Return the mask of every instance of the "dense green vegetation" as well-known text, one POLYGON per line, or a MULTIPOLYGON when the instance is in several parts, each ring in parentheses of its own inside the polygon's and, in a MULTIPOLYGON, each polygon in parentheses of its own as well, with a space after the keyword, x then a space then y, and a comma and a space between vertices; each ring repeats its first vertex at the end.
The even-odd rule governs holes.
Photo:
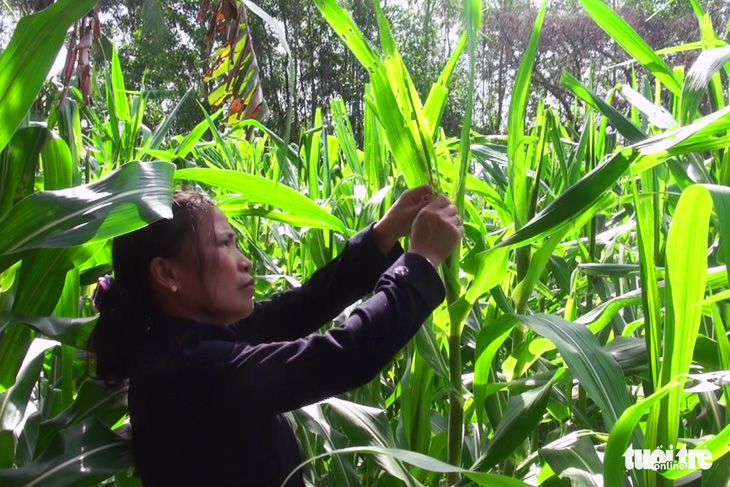
POLYGON ((92 77, 96 105, 84 104, 82 92, 72 87, 63 107, 54 101, 39 123, 38 100, 47 74, 70 26, 94 5, 94 0, 59 0, 47 9, 21 19, 0 63, 0 486, 112 485, 140 485, 132 470, 123 388, 109 392, 89 377, 84 346, 96 315, 89 301, 98 277, 110 270, 110 239, 170 214, 171 190, 177 183, 198 184, 213 193, 255 265, 258 300, 305 279, 342 249, 347 237, 378 218, 403 189, 428 182, 457 202, 467 231, 460 249, 441 267, 448 297, 406 349, 369 386, 292 413, 306 458, 305 475, 313 485, 481 485, 670 486, 701 474, 701 485, 730 486, 730 355, 729 324, 730 185, 730 45, 696 0, 688 0, 701 37, 656 51, 602 0, 579 0, 580 9, 613 40, 626 63, 627 79, 605 79, 583 64, 566 65, 552 99, 532 84, 548 7, 543 1, 525 37, 505 104, 506 120, 487 133, 474 121, 478 100, 483 5, 477 0, 459 2, 464 33, 443 61, 428 57, 439 77, 427 86, 414 83, 419 66, 404 61, 387 17, 376 0, 366 14, 378 31, 364 31, 335 0, 315 0, 316 14, 361 68, 354 71, 365 80, 360 133, 353 122, 353 101, 335 98, 306 121, 270 128, 253 119, 224 126, 228 108, 210 112, 197 106, 195 123, 181 129, 175 124, 191 94, 151 129, 146 112, 156 92, 134 88, 113 46, 92 77), (711 469, 626 470, 622 454, 629 448, 708 448, 714 459, 711 469), (443 127, 457 70, 462 74, 457 131, 443 127), (578 100, 568 114, 561 98, 578 100), (662 57, 674 53, 700 53, 693 57, 662 57))

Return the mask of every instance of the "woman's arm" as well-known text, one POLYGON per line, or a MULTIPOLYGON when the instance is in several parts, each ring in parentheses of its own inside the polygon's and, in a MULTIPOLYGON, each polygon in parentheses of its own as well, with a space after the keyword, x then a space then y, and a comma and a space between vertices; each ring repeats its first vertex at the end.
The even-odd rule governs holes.
POLYGON ((291 340, 307 335, 333 319, 345 308, 372 291, 381 274, 405 251, 397 240, 386 256, 379 247, 383 247, 382 239, 376 239, 375 224, 371 224, 367 228, 350 238, 340 255, 312 275, 302 286, 276 294, 269 299, 255 303, 253 312, 249 317, 231 325, 232 329, 240 339, 251 344, 291 340))
POLYGON ((408 253, 401 256, 380 278, 374 295, 351 313, 344 325, 322 334, 315 334, 293 341, 255 345, 217 340, 202 340, 184 353, 190 367, 197 371, 199 377, 210 377, 222 384, 222 394, 235 400, 252 413, 274 414, 295 409, 352 389, 370 381, 412 337, 424 321, 443 300, 446 295, 440 277, 428 260, 418 254, 408 253))

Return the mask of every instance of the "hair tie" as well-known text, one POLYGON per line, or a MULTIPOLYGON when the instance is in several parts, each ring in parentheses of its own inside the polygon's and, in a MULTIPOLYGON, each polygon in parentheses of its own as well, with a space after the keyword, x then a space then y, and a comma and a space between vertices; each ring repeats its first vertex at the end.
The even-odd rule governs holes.
POLYGON ((104 296, 108 294, 111 290, 115 283, 114 279, 110 275, 106 274, 102 277, 99 277, 97 281, 97 287, 92 297, 92 301, 97 310, 100 310, 104 300, 104 296))

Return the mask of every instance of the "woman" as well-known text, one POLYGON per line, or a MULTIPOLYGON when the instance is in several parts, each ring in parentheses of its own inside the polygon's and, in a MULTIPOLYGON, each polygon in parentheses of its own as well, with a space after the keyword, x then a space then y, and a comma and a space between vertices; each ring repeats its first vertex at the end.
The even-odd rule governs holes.
MULTIPOLYGON (((444 299, 445 291, 435 268, 452 252, 464 231, 455 206, 444 196, 433 196, 428 185, 404 192, 381 220, 351 238, 342 253, 298 288, 279 293, 264 302, 253 302, 254 284, 251 261, 242 254, 227 219, 208 195, 196 192, 176 192, 173 196, 173 216, 113 240, 112 255, 115 278, 101 278, 93 300, 101 314, 91 339, 96 355, 96 374, 111 386, 129 379, 128 401, 136 465, 145 487, 170 486, 278 486, 301 461, 296 439, 284 413, 370 382, 415 333, 423 322, 444 299), (337 316, 345 308, 371 291, 374 295, 351 313, 344 325, 320 334, 310 334, 337 316), (410 251, 405 254, 397 239, 410 233, 410 251)), ((296 475, 287 485, 304 486, 301 475, 296 475)))

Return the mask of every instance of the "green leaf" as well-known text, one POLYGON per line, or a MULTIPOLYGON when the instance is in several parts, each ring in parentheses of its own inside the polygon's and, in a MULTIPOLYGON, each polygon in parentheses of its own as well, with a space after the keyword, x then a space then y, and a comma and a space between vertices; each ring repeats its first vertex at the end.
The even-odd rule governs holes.
POLYGON ((510 190, 512 195, 515 226, 518 230, 527 222, 530 197, 529 196, 529 186, 526 174, 525 141, 525 112, 529 98, 532 73, 537 53, 542 26, 547 7, 547 0, 543 0, 541 7, 539 11, 526 49, 523 55, 512 92, 508 117, 508 137, 507 141, 508 153, 508 171, 510 190))
POLYGON ((563 229, 549 237, 538 251, 534 253, 530 261, 527 272, 523 280, 514 287, 513 298, 516 310, 522 310, 526 309, 528 301, 555 249, 562 240, 570 227, 563 227, 563 229))
POLYGON ((571 433, 564 438, 559 439, 540 449, 540 454, 560 478, 570 478, 572 487, 602 487, 604 483, 600 483, 601 462, 590 439, 586 436, 571 433))
POLYGON ((180 109, 185 103, 192 92, 193 88, 189 88, 185 93, 173 109, 165 118, 155 131, 152 136, 150 144, 148 148, 154 150, 159 148, 170 129, 180 109))
POLYGON ((333 0, 317 0, 315 3, 334 31, 338 34, 369 73, 372 87, 372 97, 366 97, 366 102, 374 107, 376 116, 382 125, 395 160, 409 187, 415 187, 428 182, 438 191, 438 183, 431 171, 437 166, 429 120, 425 116, 415 87, 397 49, 388 24, 377 1, 374 6, 385 57, 385 61, 381 62, 373 53, 362 34, 347 13, 333 0))
MULTIPOLYGON (((58 249, 34 249, 24 256, 18 275, 17 293, 12 305, 12 312, 40 316, 46 316, 52 313, 62 294, 68 271, 84 262, 99 249, 99 244, 89 244, 89 245, 58 249)), ((0 385, 6 387, 14 382, 21 361, 31 343, 32 337, 31 330, 23 326, 9 326, 0 343, 0 385)), ((75 346, 83 339, 83 335, 77 332, 63 337, 68 341, 73 340, 75 346)))
MULTIPOLYGON (((716 435, 696 446, 695 449, 706 449, 711 453, 714 464, 730 451, 730 425, 727 425, 716 435)), ((671 479, 679 479, 697 470, 697 468, 693 469, 686 468, 682 469, 679 468, 660 473, 666 478, 671 479)))
MULTIPOLYGON (((469 0, 464 3, 464 20, 467 27, 467 47, 469 71, 466 104, 462 122, 458 160, 458 164, 453 180, 452 193, 452 199, 460 215, 464 215, 466 181, 472 158, 470 152, 470 139, 474 101, 476 70, 476 55, 477 37, 481 27, 482 13, 481 0, 469 0)), ((460 287, 454 290, 450 282, 458 282, 459 269, 458 260, 453 257, 459 255, 460 244, 447 262, 447 268, 453 279, 447 279, 447 294, 460 294, 460 287)), ((455 323, 452 319, 452 326, 460 326, 460 323, 455 323)))
POLYGON ((601 347, 596 338, 585 326, 569 322, 555 315, 536 314, 531 316, 517 315, 517 320, 554 343, 571 371, 585 389, 589 397, 598 405, 607 426, 612 427, 625 409, 632 405, 625 385, 622 370, 613 358, 601 347))
POLYGON ((616 181, 622 176, 637 154, 629 151, 626 155, 622 152, 617 152, 611 156, 604 162, 591 171, 564 192, 524 226, 510 237, 499 243, 496 247, 512 248, 522 246, 544 237, 556 231, 563 225, 569 223, 585 211, 591 208, 616 181))
POLYGON ((487 385, 489 382, 489 374, 494 358, 502 345, 509 335, 514 327, 517 323, 517 319, 512 315, 504 315, 493 322, 486 325, 478 334, 476 344, 473 390, 477 417, 480 424, 484 423, 484 402, 487 396, 487 385))
POLYGON ((53 136, 52 132, 43 126, 33 125, 18 129, 0 155, 0 217, 6 215, 13 205, 34 191, 35 175, 38 164, 40 153, 53 136))
POLYGON ((635 144, 631 148, 640 150, 640 156, 632 168, 633 173, 639 173, 663 162, 667 157, 721 148, 725 148, 730 142, 730 135, 726 134, 730 126, 730 107, 726 107, 697 120, 691 124, 672 130, 668 131, 635 144))
POLYGON ((384 60, 371 76, 373 92, 378 108, 378 115, 385 128, 385 132, 391 148, 409 187, 415 187, 428 182, 436 192, 440 191, 435 152, 429 123, 424 114, 419 95, 394 41, 389 24, 382 11, 379 0, 373 2, 383 49, 384 60), (389 111, 399 123, 395 126, 385 124, 384 120, 395 121, 389 111), (390 131, 396 127, 400 127, 394 132, 390 131), (402 129, 405 133, 398 134, 402 129))
POLYGON ((481 252, 476 256, 477 264, 477 270, 472 283, 467 290, 465 294, 465 299, 472 307, 480 297, 497 285, 502 282, 507 271, 509 259, 509 254, 508 249, 494 248, 489 250, 481 252))
MULTIPOLYGON (((611 429, 608 440, 604 462, 604 481, 606 487, 619 487, 623 485, 621 480, 626 475, 624 459, 623 455, 629 445, 630 439, 644 414, 657 402, 672 390, 684 384, 687 380, 675 380, 657 390, 650 396, 626 409, 611 429)), ((641 449, 646 445, 634 444, 632 448, 641 449)))
MULTIPOLYGON (((703 300, 706 288, 707 262, 707 238, 713 201, 719 216, 721 240, 725 253, 730 245, 730 222, 725 221, 730 217, 730 190, 726 187, 710 185, 693 185, 683 191, 674 213, 667 240, 666 253, 669 296, 664 329, 660 385, 666 385, 689 372, 702 318, 702 307, 696 305, 703 300)), ((660 445, 675 445, 678 438, 682 397, 681 391, 671 390, 662 402, 661 407, 653 410, 647 433, 650 439, 649 448, 660 445)))
MULTIPOLYGON (((437 343, 437 338, 434 332, 431 317, 429 317, 424 325, 420 328, 415 337, 416 346, 419 352, 436 374, 445 379, 449 376, 447 363, 437 343)), ((447 380, 447 387, 453 387, 453 385, 447 380)))
MULTIPOLYGON (((298 424, 323 442, 327 451, 334 450, 344 447, 347 442, 346 438, 339 431, 332 428, 329 419, 324 414, 323 407, 319 404, 307 406, 297 410, 292 413, 298 424)), ((360 484, 361 480, 356 473, 353 466, 353 462, 341 455, 338 455, 333 458, 328 470, 336 475, 339 483, 345 487, 353 487, 360 484)), ((306 444, 306 457, 313 457, 318 451, 314 445, 306 444)))
POLYGON ((63 430, 53 438, 49 445, 38 458, 22 468, 0 470, 0 483, 5 487, 91 487, 125 469, 133 466, 133 456, 130 442, 121 439, 102 424, 97 419, 92 417, 83 422, 63 430))
POLYGON ((12 466, 13 454, 15 447, 13 443, 13 431, 21 422, 29 402, 31 393, 42 369, 46 350, 58 346, 58 342, 42 339, 35 339, 23 360, 14 384, 0 396, 0 446, 2 446, 0 456, 0 468, 8 468, 12 466))
MULTIPOLYGON (((367 442, 383 448, 395 448, 395 440, 384 410, 334 398, 325 401, 340 419, 339 426, 349 438, 363 443, 367 442)), ((375 457, 378 462, 387 472, 408 484, 417 485, 403 465, 393 457, 375 457)))
POLYGON ((177 171, 174 176, 176 180, 191 180, 216 186, 223 189, 239 193, 251 202, 273 206, 282 209, 299 218, 307 221, 310 227, 332 229, 346 233, 346 228, 341 221, 326 211, 316 203, 300 193, 289 187, 263 177, 229 170, 210 168, 194 168, 177 171))
MULTIPOLYGON (((322 144, 323 127, 322 110, 318 107, 315 112, 314 124, 314 128, 305 135, 304 142, 304 152, 307 165, 308 184, 309 194, 310 198, 316 201, 320 196, 320 184, 318 174, 322 144)), ((376 178, 381 168, 380 159, 373 170, 370 170, 369 161, 374 160, 376 157, 369 157, 370 153, 369 148, 376 145, 370 141, 369 136, 378 141, 377 125, 372 116, 371 110, 366 104, 365 111, 365 134, 366 138, 365 143, 365 165, 366 179, 370 181, 376 178)), ((373 147, 373 150, 377 152, 380 147, 373 147)), ((382 154, 381 150, 378 155, 382 154)))
POLYGON ((601 0, 579 0, 584 9, 603 30, 611 37, 630 55, 651 72, 671 91, 676 95, 680 94, 681 88, 672 71, 666 64, 634 30, 631 26, 601 0))
POLYGON ((173 165, 165 162, 129 162, 106 177, 90 184, 57 191, 47 191, 30 195, 14 206, 0 221, 5 237, 0 242, 0 256, 15 253, 30 249, 52 247, 68 247, 111 238, 140 228, 161 218, 171 218, 173 165))
POLYGON ((70 26, 85 14, 96 4, 97 0, 60 0, 44 10, 20 19, 7 47, 0 57, 0 151, 4 148, 32 105, 50 70, 65 39, 66 33, 70 26))
POLYGON ((235 164, 232 152, 228 144, 224 141, 221 133, 216 126, 213 119, 202 106, 199 104, 203 113, 206 122, 216 144, 216 148, 222 155, 225 162, 226 168, 231 169, 235 168, 235 164))
POLYGON ((64 140, 54 136, 45 146, 41 152, 41 157, 44 176, 44 190, 57 190, 67 188, 73 186, 73 175, 74 169, 70 151, 68 146, 64 140))
POLYGON ((467 43, 467 34, 462 34, 455 49, 441 73, 429 92, 423 111, 425 116, 428 120, 431 134, 431 138, 435 139, 436 135, 436 131, 440 124, 448 95, 448 87, 457 62, 461 55, 467 43))
POLYGON ((82 385, 74 401, 62 412, 56 416, 40 423, 36 450, 37 454, 44 450, 53 436, 63 429, 83 421, 92 416, 107 426, 110 427, 117 423, 127 412, 127 395, 128 389, 125 385, 112 390, 107 389, 102 381, 87 379, 82 385))
MULTIPOLYGON (((209 128, 209 123, 207 118, 197 124, 185 137, 176 148, 175 151, 176 156, 180 158, 186 158, 209 128)), ((208 116, 214 121, 222 114, 222 110, 219 110, 208 116)))
POLYGON ((621 113, 582 84, 569 73, 565 70, 562 76, 561 83, 571 90, 577 96, 593 108, 599 111, 611 121, 619 133, 625 137, 632 143, 638 142, 648 137, 642 131, 621 113))
POLYGON ((633 180, 632 188, 634 197, 634 206, 636 214, 636 220, 641 289, 642 306, 645 320, 644 333, 648 354, 648 366, 652 388, 658 385, 660 356, 662 319, 661 312, 661 303, 657 281, 656 249, 660 222, 659 196, 655 190, 657 183, 654 171, 646 171, 639 175, 643 194, 639 193, 636 179, 633 180))
POLYGON ((704 51, 700 54, 685 78, 681 93, 680 110, 680 121, 682 125, 692 122, 696 114, 700 102, 703 97, 712 78, 730 59, 730 47, 725 47, 704 51))
POLYGON ((404 431, 408 446, 410 450, 427 454, 431 440, 432 433, 431 428, 431 418, 433 405, 434 383, 434 372, 420 352, 416 351, 413 355, 410 366, 403 378, 401 384, 402 390, 409 392, 401 395, 402 421, 404 431))
POLYGON ((119 57, 116 48, 112 47, 111 74, 111 85, 113 93, 112 94, 114 104, 113 106, 116 116, 119 121, 126 122, 130 121, 130 108, 128 103, 123 74, 119 57))
POLYGON ((315 0, 314 2, 322 14, 338 36, 339 36, 365 68, 370 71, 375 69, 379 62, 365 38, 347 13, 337 4, 335 0, 315 0))
POLYGON ((85 336, 89 333, 81 333, 84 331, 90 331, 91 325, 98 319, 98 315, 86 318, 62 318, 54 316, 36 316, 13 312, 4 311, 0 311, 0 330, 7 324, 14 323, 20 323, 25 324, 46 336, 51 337, 62 343, 81 348, 85 346, 85 336))
POLYGON ((318 459, 336 455, 355 453, 364 453, 390 457, 428 471, 439 473, 461 473, 481 486, 490 487, 529 487, 529 485, 518 479, 495 474, 475 472, 456 467, 419 453, 399 449, 376 447, 352 447, 331 451, 311 458, 299 465, 296 469, 292 471, 282 484, 283 487, 295 472, 310 463, 318 459))
POLYGON ((625 84, 622 84, 619 92, 636 108, 647 116, 649 123, 661 129, 668 129, 679 124, 672 116, 670 112, 663 107, 656 105, 647 99, 641 94, 625 84))
POLYGON ((546 384, 533 390, 511 397, 505 413, 496 428, 493 436, 484 453, 475 463, 475 469, 483 466, 492 467, 507 457, 530 435, 532 431, 539 423, 545 412, 554 380, 552 379, 546 384))
POLYGON ((340 98, 334 98, 330 104, 332 117, 335 125, 335 132, 341 149, 346 161, 355 175, 362 176, 362 169, 358 153, 354 134, 344 101, 340 98))
POLYGON ((626 375, 641 372, 647 370, 647 347, 645 339, 628 336, 617 336, 607 344, 604 348, 614 359, 619 364, 626 375))

